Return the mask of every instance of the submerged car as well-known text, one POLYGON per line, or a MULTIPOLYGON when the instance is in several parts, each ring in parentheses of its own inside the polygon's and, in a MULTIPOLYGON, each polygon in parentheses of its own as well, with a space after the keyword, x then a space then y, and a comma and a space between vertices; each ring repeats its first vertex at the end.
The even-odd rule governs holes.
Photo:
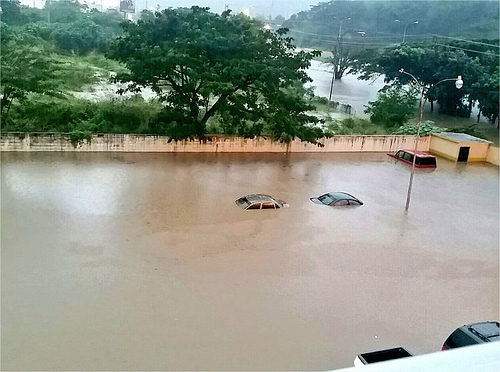
POLYGON ((290 206, 286 202, 276 199, 270 195, 262 194, 252 194, 240 198, 235 201, 236 204, 243 209, 278 209, 290 206))
POLYGON ((311 201, 317 204, 323 204, 329 206, 359 206, 364 204, 361 201, 352 195, 344 192, 330 192, 317 197, 310 198, 311 201))
POLYGON ((459 347, 500 340, 500 329, 499 322, 493 321, 487 321, 485 322, 481 322, 469 324, 458 328, 447 338, 442 347, 442 350, 445 350, 459 347))
MULTIPOLYGON (((436 168, 436 157, 433 155, 423 151, 416 151, 415 166, 417 168, 436 168)), ((395 154, 386 154, 396 159, 401 161, 406 164, 411 165, 413 164, 414 154, 415 153, 413 150, 406 149, 402 150, 398 150, 395 154)))

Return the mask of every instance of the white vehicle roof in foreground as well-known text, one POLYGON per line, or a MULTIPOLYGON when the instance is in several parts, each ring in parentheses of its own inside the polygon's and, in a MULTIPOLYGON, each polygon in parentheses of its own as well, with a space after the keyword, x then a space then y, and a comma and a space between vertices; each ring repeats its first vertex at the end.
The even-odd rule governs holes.
POLYGON ((334 370, 336 372, 425 372, 429 371, 450 372, 495 372, 500 371, 500 342, 491 342, 481 344, 442 351, 382 362, 355 367, 334 370))

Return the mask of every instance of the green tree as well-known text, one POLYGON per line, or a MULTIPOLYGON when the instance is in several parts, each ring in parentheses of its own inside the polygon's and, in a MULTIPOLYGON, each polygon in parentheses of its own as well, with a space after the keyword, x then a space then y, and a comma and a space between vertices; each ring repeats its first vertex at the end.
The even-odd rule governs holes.
POLYGON ((473 58, 467 55, 461 50, 457 50, 435 46, 431 44, 413 44, 406 43, 379 51, 373 50, 365 51, 364 55, 359 55, 353 70, 362 74, 359 78, 368 80, 380 75, 384 75, 385 82, 392 86, 400 87, 406 85, 412 86, 420 93, 423 86, 436 86, 428 91, 427 97, 433 110, 433 103, 437 100, 440 105, 440 112, 448 114, 465 116, 470 115, 470 109, 466 103, 470 95, 472 82, 477 80, 482 73, 482 69, 477 57, 473 58), (436 85, 442 79, 455 78, 459 75, 464 77, 464 87, 458 91, 453 84, 447 83, 436 85), (415 76, 418 81, 418 86, 411 77, 401 73, 401 68, 415 76))
POLYGON ((25 32, 16 33, 9 30, 7 26, 2 24, 0 65, 2 76, 0 87, 2 95, 0 111, 2 115, 7 114, 11 104, 16 99, 22 101, 27 97, 28 93, 33 92, 45 94, 53 94, 57 93, 56 88, 52 79, 54 78, 57 64, 50 56, 50 52, 44 47, 44 43, 39 39, 25 32))
POLYGON ((17 25, 22 23, 22 18, 20 2, 19 0, 0 0, 0 6, 1 10, 0 15, 1 16, 0 20, 5 23, 11 25, 17 25))
POLYGON ((411 92, 404 91, 400 89, 389 89, 379 94, 377 101, 369 102, 364 112, 370 115, 370 120, 374 123, 383 125, 387 128, 398 127, 406 123, 410 118, 414 116, 415 111, 415 107, 417 100, 411 92))
POLYGON ((124 24, 125 35, 114 44, 110 53, 111 57, 125 63, 130 72, 118 76, 119 81, 131 82, 128 91, 137 91, 149 85, 157 94, 164 105, 158 124, 171 138, 202 137, 206 134, 207 121, 214 117, 223 118, 225 125, 237 128, 239 133, 244 133, 249 126, 267 128, 277 137, 285 140, 296 137, 311 140, 311 131, 303 129, 310 123, 316 123, 319 119, 305 113, 314 108, 310 103, 291 89, 297 83, 304 83, 310 80, 305 71, 316 52, 296 51, 291 39, 285 36, 286 30, 280 30, 276 33, 263 29, 262 24, 243 15, 232 16, 228 10, 220 15, 209 12, 207 8, 194 7, 190 8, 168 9, 135 23, 129 22, 124 24))
POLYGON ((87 5, 80 4, 77 0, 66 0, 58 1, 46 1, 44 9, 47 13, 47 18, 48 22, 53 23, 69 23, 74 22, 80 19, 84 16, 84 10, 88 9, 87 5))

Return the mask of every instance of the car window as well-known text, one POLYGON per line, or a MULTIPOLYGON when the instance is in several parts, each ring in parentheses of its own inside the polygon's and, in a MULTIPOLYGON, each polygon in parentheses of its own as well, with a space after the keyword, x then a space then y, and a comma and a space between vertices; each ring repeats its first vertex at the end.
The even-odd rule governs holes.
POLYGON ((236 203, 244 209, 248 207, 250 204, 250 203, 247 198, 243 197, 236 201, 236 203))
POLYGON ((436 159, 432 157, 428 157, 418 158, 417 156, 416 163, 419 165, 436 165, 436 159))
POLYGON ((255 203, 251 205, 248 209, 260 209, 261 204, 259 203, 255 203))
POLYGON ((275 205, 274 202, 264 202, 266 203, 262 203, 262 209, 275 209, 275 205))
POLYGON ((345 206, 349 205, 349 201, 347 200, 338 200, 335 204, 335 206, 345 206))
POLYGON ((400 157, 399 158, 403 157, 403 151, 399 151, 396 153, 396 157, 400 157))
POLYGON ((351 205, 357 206, 361 204, 359 202, 354 200, 350 200, 349 203, 351 205))
POLYGON ((334 201, 334 199, 327 194, 326 194, 319 197, 318 196, 318 200, 324 204, 329 205, 331 205, 334 201))
POLYGON ((408 161, 413 162, 413 155, 408 153, 404 153, 403 158, 408 161))
POLYGON ((446 340, 445 345, 449 348, 453 348, 477 344, 477 341, 475 340, 471 337, 460 330, 457 330, 446 340))

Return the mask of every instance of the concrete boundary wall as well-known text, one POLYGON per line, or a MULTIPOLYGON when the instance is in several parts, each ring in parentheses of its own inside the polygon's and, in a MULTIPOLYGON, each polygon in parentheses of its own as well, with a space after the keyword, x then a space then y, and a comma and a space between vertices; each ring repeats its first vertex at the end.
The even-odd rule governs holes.
MULTIPOLYGON (((78 143, 72 143, 69 136, 65 134, 29 133, 3 133, 0 138, 0 151, 25 151, 96 152, 169 152, 173 153, 196 152, 224 153, 235 152, 283 152, 306 153, 311 152, 318 153, 341 152, 393 152, 403 148, 413 148, 415 144, 415 136, 395 135, 371 135, 336 136, 319 140, 320 146, 298 140, 293 141, 289 144, 273 141, 265 137, 251 139, 229 136, 210 136, 204 141, 194 140, 171 141, 168 137, 149 135, 117 134, 101 134, 93 135, 90 141, 85 140, 78 143)), ((419 140, 419 150, 429 151, 430 137, 424 137, 419 140)))

